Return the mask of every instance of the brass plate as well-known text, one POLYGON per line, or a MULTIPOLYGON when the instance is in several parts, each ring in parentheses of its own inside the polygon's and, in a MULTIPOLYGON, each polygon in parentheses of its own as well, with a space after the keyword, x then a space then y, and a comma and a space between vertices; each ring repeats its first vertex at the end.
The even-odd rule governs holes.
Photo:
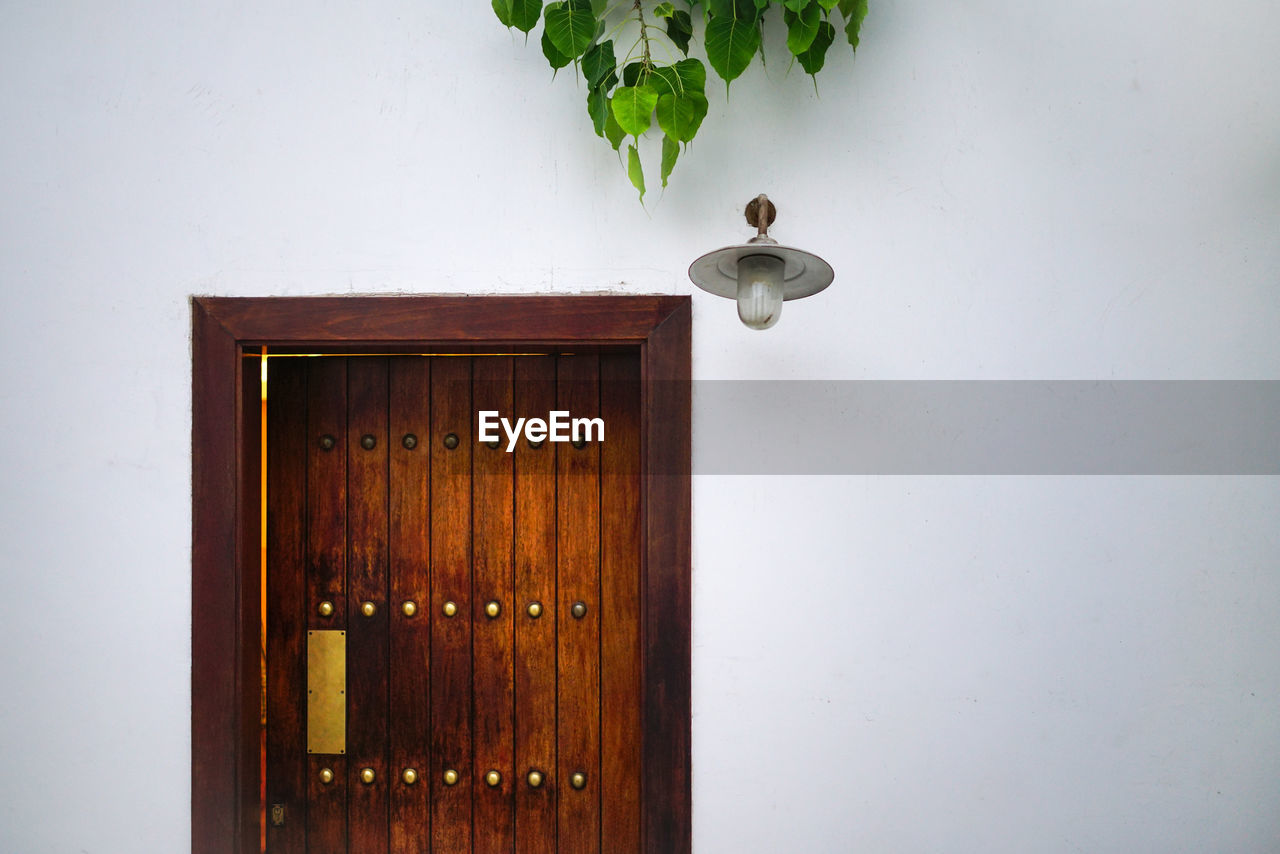
POLYGON ((308 631, 307 656, 307 736, 308 754, 345 754, 346 714, 346 644, 345 631, 329 630, 308 631))

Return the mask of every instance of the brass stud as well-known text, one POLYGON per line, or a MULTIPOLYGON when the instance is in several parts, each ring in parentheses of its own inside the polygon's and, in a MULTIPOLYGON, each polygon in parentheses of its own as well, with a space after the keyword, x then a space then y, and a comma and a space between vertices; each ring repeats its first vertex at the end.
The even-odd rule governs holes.
POLYGON ((365 767, 360 772, 360 780, 366 785, 371 785, 374 781, 376 776, 374 770, 370 767, 365 767))
POLYGON ((366 600, 361 605, 361 613, 366 617, 372 617, 376 612, 376 605, 371 601, 366 600))
POLYGON ((573 604, 571 608, 571 614, 576 619, 582 619, 587 613, 587 606, 583 601, 578 601, 573 604))
POLYGON ((485 607, 485 612, 488 617, 492 619, 498 617, 501 610, 499 602, 494 600, 487 603, 485 607))
POLYGON ((452 450, 457 448, 459 444, 459 439, 457 434, 451 432, 445 435, 443 442, 444 445, 447 449, 452 450))
POLYGON ((411 600, 406 600, 402 605, 402 611, 406 617, 413 617, 416 613, 416 603, 411 600))
POLYGON ((334 774, 332 769, 325 767, 319 773, 319 778, 322 784, 327 785, 331 784, 334 778, 334 774))
POLYGON ((572 774, 570 781, 573 788, 579 790, 585 788, 587 780, 585 774, 581 772, 576 772, 572 774))
POLYGON ((500 448, 500 444, 499 440, 492 440, 484 444, 491 449, 496 450, 500 448))
POLYGON ((574 448, 579 450, 585 447, 587 443, 586 439, 582 438, 576 438, 572 439, 571 443, 574 448))
POLYGON ((402 446, 408 450, 413 450, 416 448, 418 441, 418 437, 412 433, 406 433, 402 439, 402 446))
POLYGON ((361 447, 367 451, 372 450, 376 447, 376 439, 374 435, 370 434, 364 434, 360 441, 361 447))
POLYGON ((417 779, 417 773, 415 769, 411 768, 406 768, 402 773, 402 779, 405 784, 412 785, 416 783, 417 779))
POLYGON ((447 617, 452 617, 456 615, 458 609, 456 604, 452 601, 446 601, 443 606, 442 610, 444 615, 447 617))
POLYGON ((319 441, 319 445, 322 450, 329 451, 333 449, 336 445, 336 440, 332 435, 326 434, 320 437, 319 441))
POLYGON ((318 614, 323 617, 329 617, 333 615, 334 611, 334 604, 330 601, 322 601, 318 606, 317 609, 318 614))
POLYGON ((533 449, 538 449, 542 447, 544 443, 544 440, 528 440, 528 446, 533 449))
POLYGON ((533 788, 537 788, 542 785, 544 778, 542 773, 536 770, 530 770, 527 776, 528 785, 533 788))
POLYGON ((500 785, 502 780, 501 775, 497 770, 490 770, 485 777, 485 782, 491 787, 496 787, 500 785))
POLYGON ((527 612, 530 617, 535 619, 541 616, 543 608, 540 602, 535 601, 528 604, 527 608, 527 612))
POLYGON ((459 778, 458 771, 451 769, 447 769, 443 775, 443 781, 446 786, 453 786, 458 782, 459 778))

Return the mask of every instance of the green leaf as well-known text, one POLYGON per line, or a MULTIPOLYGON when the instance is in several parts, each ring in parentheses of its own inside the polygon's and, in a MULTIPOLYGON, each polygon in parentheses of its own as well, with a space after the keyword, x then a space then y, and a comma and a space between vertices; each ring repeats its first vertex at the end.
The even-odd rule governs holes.
POLYGON ((604 90, 597 88, 590 92, 587 99, 588 112, 591 117, 596 135, 603 137, 607 116, 609 110, 608 97, 604 90))
POLYGON ((673 44, 687 56, 689 44, 693 32, 690 14, 682 10, 677 10, 667 21, 666 32, 673 44))
POLYGON ((826 52, 833 42, 835 37, 835 28, 829 21, 822 21, 818 32, 811 46, 805 51, 795 57, 807 74, 816 75, 824 65, 826 52))
POLYGON ((634 86, 641 82, 647 82, 648 75, 645 71, 644 66, 642 62, 636 61, 625 66, 623 73, 623 82, 624 86, 634 86), (647 78, 642 81, 642 77, 647 78))
POLYGON ((665 94, 658 98, 656 112, 659 125, 666 135, 680 142, 688 142, 692 140, 708 111, 708 100, 703 94, 689 91, 683 95, 665 94))
POLYGON ((502 24, 508 28, 512 26, 512 4, 511 0, 492 0, 492 7, 496 15, 502 24))
POLYGON ((592 42, 596 28, 596 19, 589 8, 574 8, 575 4, 568 2, 554 3, 546 7, 544 17, 545 32, 557 50, 563 55, 575 59, 583 55, 592 42))
POLYGON ((735 16, 713 16, 707 24, 705 32, 705 48, 709 62, 720 77, 728 83, 740 76, 750 63, 761 43, 759 26, 756 17, 737 16, 735 11, 735 16))
POLYGON ((808 6, 801 12, 794 12, 789 8, 785 8, 783 12, 784 21, 788 28, 787 47, 792 54, 797 56, 810 48, 819 30, 819 24, 823 22, 822 9, 815 3, 808 6))
POLYGON ((614 43, 611 39, 591 46, 582 57, 582 71, 590 89, 594 89, 600 86, 615 71, 616 61, 614 53, 614 43))
POLYGON ((607 112, 604 133, 606 138, 610 143, 613 149, 617 151, 622 141, 626 137, 626 133, 618 124, 611 108, 607 112))
POLYGON ((628 175, 633 185, 639 192, 640 200, 643 202, 645 191, 644 177, 638 151, 636 145, 630 145, 628 153, 628 175))
POLYGON ((860 40, 860 32, 861 26, 868 12, 868 0, 838 0, 839 9, 846 20, 845 32, 847 39, 853 50, 857 50, 860 40))
MULTIPOLYGON (((761 0, 708 0, 705 4, 708 15, 712 17, 726 17, 740 19, 750 19, 755 20, 760 17, 761 0)), ((764 0, 766 5, 769 0, 764 0)))
POLYGON ((543 5, 542 0, 506 0, 510 9, 510 24, 526 34, 530 32, 538 22, 543 5))
POLYGON ((698 59, 689 58, 678 62, 670 66, 655 66, 647 80, 660 94, 683 94, 687 92, 705 93, 706 68, 698 59))
POLYGON ((655 17, 669 19, 675 14, 675 10, 673 4, 669 2, 662 2, 655 8, 653 13, 655 17))
POLYGON ((619 125, 627 134, 638 137, 650 127, 653 112, 658 100, 658 93, 652 86, 645 84, 621 87, 615 90, 612 100, 612 111, 619 125))
POLYGON ((566 66, 572 62, 572 58, 564 55, 553 45, 545 29, 544 30, 541 39, 541 44, 544 55, 553 69, 557 70, 566 66))
POLYGON ((665 189, 667 185, 667 180, 672 171, 680 152, 680 147, 679 143, 664 135, 662 145, 661 174, 662 187, 665 189))
POLYGON ((594 16, 598 18, 602 16, 607 9, 609 0, 590 0, 589 6, 594 16))
POLYGON ((817 0, 817 3, 827 12, 829 12, 837 6, 840 0, 817 0))
MULTIPOLYGON (((786 10, 798 13, 802 11, 814 1, 812 0, 783 0, 783 5, 786 10)), ((839 0, 832 0, 833 3, 839 0)))

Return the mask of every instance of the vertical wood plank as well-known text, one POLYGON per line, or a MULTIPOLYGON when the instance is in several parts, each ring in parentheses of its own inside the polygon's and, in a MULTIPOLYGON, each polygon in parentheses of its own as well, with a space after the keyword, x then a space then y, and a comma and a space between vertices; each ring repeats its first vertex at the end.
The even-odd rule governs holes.
POLYGON ((240 740, 236 725, 237 701, 244 687, 238 679, 240 643, 236 605, 239 585, 254 575, 237 547, 244 527, 256 528, 258 522, 237 492, 236 459, 253 428, 236 402, 243 359, 236 336, 212 313, 207 300, 198 298, 192 300, 192 649, 191 696, 192 825, 191 844, 193 854, 225 854, 238 848, 242 779, 240 740))
MULTIPOLYGON (((520 854, 553 854, 556 849, 556 794, 561 784, 557 777, 556 744, 556 477, 554 445, 545 442, 535 448, 522 438, 514 452, 515 500, 515 622, 514 655, 515 711, 515 767, 516 851, 520 854), (545 777, 541 787, 529 787, 524 778, 535 769, 545 777), (541 615, 532 618, 527 609, 532 602, 541 605, 541 615)), ((522 357, 515 360, 514 412, 517 417, 545 418, 556 406, 555 357, 522 357)))
MULTIPOLYGON (((580 449, 567 442, 556 442, 558 493, 557 555, 558 597, 556 612, 558 637, 558 839, 560 853, 569 854, 600 851, 600 711, 599 480, 600 443, 590 442, 580 449), (585 787, 577 790, 570 785, 573 774, 585 774, 585 787), (575 618, 570 610, 578 602, 586 605, 585 617, 575 618)), ((569 411, 571 418, 590 418, 598 415, 598 356, 579 354, 558 357, 557 410, 569 411)))
POLYGON ((645 849, 656 854, 684 854, 692 848, 691 711, 691 534, 690 529, 691 303, 683 299, 650 335, 642 351, 644 389, 642 450, 645 474, 644 515, 644 586, 645 618, 643 634, 645 717, 644 767, 645 849))
POLYGON ((241 775, 240 786, 240 846, 259 851, 262 844, 264 751, 262 723, 263 703, 262 691, 263 651, 261 582, 262 562, 261 524, 262 500, 262 459, 261 356, 257 355, 241 359, 240 406, 242 421, 250 435, 238 450, 239 499, 247 512, 257 519, 259 524, 243 526, 239 531, 237 558, 244 567, 248 577, 240 589, 238 598, 239 664, 238 721, 241 775))
POLYGON ((394 781, 387 762, 388 669, 388 632, 390 611, 387 587, 388 487, 388 367, 386 358, 363 357, 348 359, 348 428, 344 445, 348 458, 348 666, 347 670, 348 842, 349 849, 376 854, 388 851, 388 792, 394 781), (359 781, 361 770, 372 769, 375 776, 372 784, 359 781), (363 603, 372 603, 374 610, 371 616, 361 611, 363 603))
POLYGON ((307 443, 305 364, 301 359, 275 359, 270 364, 268 414, 267 573, 267 677, 266 802, 285 806, 285 823, 279 827, 267 822, 267 851, 271 854, 305 854, 307 785, 305 697, 305 531, 307 443))
POLYGON ((308 809, 306 817, 306 854, 348 854, 347 839, 347 760, 343 755, 309 755, 307 762, 308 809), (332 772, 332 783, 322 783, 321 772, 326 769, 332 772))
POLYGON ((403 357, 390 359, 390 400, 388 449, 390 456, 390 600, 388 608, 391 622, 390 747, 391 752, 390 851, 394 854, 414 854, 430 850, 430 818, 426 794, 430 785, 430 633, 433 614, 429 585, 430 539, 428 510, 429 446, 429 364, 425 358, 403 357), (406 784, 401 776, 406 768, 413 768, 420 778, 413 784, 406 784), (405 615, 405 602, 414 603, 414 614, 405 615))
POLYGON ((641 839, 641 766, 643 735, 641 727, 640 586, 640 367, 637 353, 613 353, 600 356, 601 415, 607 431, 601 450, 601 720, 602 837, 607 851, 640 852, 641 839))
MULTIPOLYGON (((307 359, 307 430, 305 446, 307 455, 307 568, 305 608, 309 630, 347 630, 346 586, 347 530, 347 456, 344 449, 347 430, 347 360, 339 358, 307 359), (328 617, 320 615, 319 604, 326 601, 331 603, 335 611, 328 617), (333 439, 331 447, 325 437, 333 439)), ((347 844, 346 757, 333 755, 311 755, 308 762, 307 854, 345 854, 347 844), (319 780, 323 768, 331 769, 335 778, 327 786, 319 780)))
POLYGON ((470 852, 471 848, 472 809, 471 674, 471 457, 472 451, 471 360, 463 357, 431 358, 431 428, 429 442, 431 461, 431 533, 432 644, 430 689, 431 693, 431 830, 433 852, 470 852), (446 785, 443 776, 448 769, 458 774, 456 785, 446 785), (456 615, 448 618, 441 611, 446 602, 455 603, 456 615), (457 446, 450 449, 445 442, 448 433, 457 437, 457 446))
MULTIPOLYGON (((513 582, 513 459, 501 438, 494 447, 478 441, 478 427, 474 427, 477 440, 473 447, 473 643, 474 747, 473 780, 474 813, 473 850, 477 854, 511 852, 514 838, 514 817, 511 797, 518 783, 513 772, 513 582), (499 772, 500 784, 491 787, 484 777, 491 771, 499 772), (497 617, 487 614, 488 603, 498 603, 497 617)), ((504 418, 512 415, 513 358, 504 356, 475 357, 472 369, 473 419, 480 410, 498 411, 504 418)))

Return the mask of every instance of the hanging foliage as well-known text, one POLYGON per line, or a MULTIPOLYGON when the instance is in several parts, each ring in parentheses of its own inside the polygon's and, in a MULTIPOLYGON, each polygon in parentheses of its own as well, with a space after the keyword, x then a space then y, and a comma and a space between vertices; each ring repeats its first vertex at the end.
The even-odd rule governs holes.
POLYGON ((640 139, 656 127, 661 136, 660 180, 664 188, 682 150, 694 138, 708 111, 705 64, 688 54, 695 43, 694 14, 702 18, 702 53, 726 86, 743 73, 757 55, 763 65, 762 33, 767 12, 778 7, 787 33, 787 47, 797 63, 815 79, 840 28, 855 51, 869 0, 684 0, 678 10, 672 2, 585 0, 490 0, 501 23, 529 34, 542 21, 541 48, 553 71, 572 65, 586 82, 586 106, 595 132, 618 152, 628 136, 626 172, 643 200, 646 185, 639 150, 640 139))

